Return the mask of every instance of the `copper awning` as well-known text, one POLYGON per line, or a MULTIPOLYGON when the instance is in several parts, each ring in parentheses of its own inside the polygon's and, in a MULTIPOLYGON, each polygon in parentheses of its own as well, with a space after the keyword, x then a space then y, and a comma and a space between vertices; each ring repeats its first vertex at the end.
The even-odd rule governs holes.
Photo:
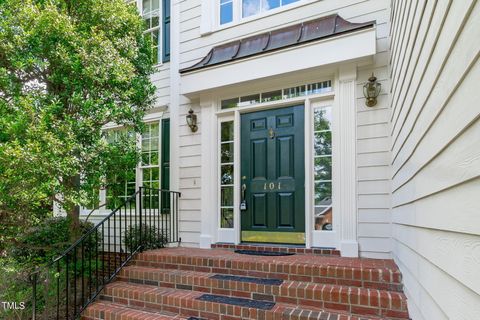
POLYGON ((213 47, 205 57, 199 62, 189 67, 181 69, 179 73, 184 73, 249 57, 277 50, 300 45, 310 42, 319 40, 342 34, 347 33, 374 26, 375 22, 373 21, 362 23, 350 23, 342 18, 337 14, 328 16, 275 30, 213 47))

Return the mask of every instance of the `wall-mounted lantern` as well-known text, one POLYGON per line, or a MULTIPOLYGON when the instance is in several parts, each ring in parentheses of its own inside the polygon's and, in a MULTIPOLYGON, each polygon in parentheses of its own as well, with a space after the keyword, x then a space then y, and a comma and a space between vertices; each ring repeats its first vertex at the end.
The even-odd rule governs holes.
POLYGON ((197 121, 197 116, 191 108, 186 116, 186 121, 192 132, 196 132, 198 130, 197 121))
POLYGON ((377 78, 372 74, 372 75, 368 80, 368 81, 363 87, 364 96, 366 100, 365 102, 366 106, 371 107, 375 106, 377 103, 377 97, 378 97, 381 90, 381 84, 377 82, 377 78))

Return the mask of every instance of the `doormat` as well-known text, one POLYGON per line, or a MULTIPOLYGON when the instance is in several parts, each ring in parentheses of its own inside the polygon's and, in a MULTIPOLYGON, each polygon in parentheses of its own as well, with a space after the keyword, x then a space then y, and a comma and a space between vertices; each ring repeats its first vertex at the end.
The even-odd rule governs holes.
POLYGON ((197 300, 218 303, 234 305, 244 307, 260 309, 265 310, 271 310, 276 304, 273 302, 262 301, 249 299, 232 297, 217 295, 205 294, 197 298, 197 300))
POLYGON ((207 320, 207 319, 195 317, 190 317, 186 320, 207 320))
POLYGON ((258 284, 265 285, 273 285, 278 286, 282 284, 284 280, 280 279, 260 278, 249 277, 237 276, 229 275, 217 274, 210 277, 212 279, 223 280, 232 281, 245 282, 258 284))
POLYGON ((286 256, 295 255, 295 253, 285 252, 264 251, 249 250, 235 250, 234 252, 236 253, 248 255, 267 256, 286 256))

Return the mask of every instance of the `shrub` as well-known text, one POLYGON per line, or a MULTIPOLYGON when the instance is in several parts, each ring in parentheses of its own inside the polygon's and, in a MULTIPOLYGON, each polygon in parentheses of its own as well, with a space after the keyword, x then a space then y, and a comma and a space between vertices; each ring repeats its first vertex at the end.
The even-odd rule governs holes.
MULTIPOLYGON (((25 231, 18 236, 16 245, 9 249, 8 256, 19 263, 35 266, 43 264, 50 261, 59 255, 71 245, 69 229, 69 222, 67 217, 53 217, 45 220, 36 226, 25 231)), ((82 235, 93 227, 92 223, 82 221, 80 225, 82 235)), ((96 244, 94 233, 87 241, 85 248, 94 248, 96 244)))
POLYGON ((27 319, 31 314, 31 304, 32 288, 31 283, 29 280, 29 270, 26 270, 17 264, 14 260, 0 257, 0 301, 9 302, 25 302, 25 309, 5 309, 1 305, 0 314, 0 319, 27 319))
MULTIPOLYGON (((0 258, 0 301, 24 301, 26 309, 20 310, 9 310, 4 312, 7 319, 26 319, 32 313, 32 282, 30 277, 34 268, 40 267, 37 278, 37 319, 53 319, 57 308, 56 296, 57 292, 57 277, 61 296, 59 309, 64 310, 66 279, 66 272, 67 268, 65 259, 59 260, 60 272, 56 270, 57 264, 51 265, 46 265, 63 252, 71 245, 69 224, 68 217, 56 217, 47 219, 35 226, 19 234, 16 240, 16 245, 8 248, 7 257, 0 258)), ((69 253, 68 267, 70 287, 74 284, 73 279, 77 279, 77 292, 80 292, 81 284, 79 280, 81 275, 85 275, 85 285, 95 287, 97 279, 93 277, 89 277, 97 268, 101 268, 102 262, 95 256, 97 243, 101 238, 101 234, 97 232, 90 235, 85 241, 83 247, 84 251, 82 256, 80 247, 75 251, 69 253), (72 259, 72 255, 76 255, 76 260, 72 259)), ((93 227, 92 223, 81 221, 80 228, 83 235, 93 227)))
POLYGON ((127 230, 123 239, 122 239, 125 246, 129 251, 135 250, 140 242, 140 238, 142 242, 142 250, 147 250, 152 249, 163 248, 168 241, 166 234, 164 234, 154 226, 152 226, 145 224, 130 226, 127 230))

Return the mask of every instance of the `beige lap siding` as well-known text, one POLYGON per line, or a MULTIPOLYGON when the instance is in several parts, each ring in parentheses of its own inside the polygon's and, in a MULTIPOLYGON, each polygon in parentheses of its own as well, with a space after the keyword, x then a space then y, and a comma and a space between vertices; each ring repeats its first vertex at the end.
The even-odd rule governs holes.
POLYGON ((394 1, 392 48, 392 110, 391 121, 392 145, 392 202, 393 254, 403 274, 406 293, 408 297, 410 316, 414 319, 480 319, 480 203, 477 198, 480 193, 480 116, 479 100, 480 65, 478 58, 480 45, 480 4, 476 1, 414 1, 394 1))

